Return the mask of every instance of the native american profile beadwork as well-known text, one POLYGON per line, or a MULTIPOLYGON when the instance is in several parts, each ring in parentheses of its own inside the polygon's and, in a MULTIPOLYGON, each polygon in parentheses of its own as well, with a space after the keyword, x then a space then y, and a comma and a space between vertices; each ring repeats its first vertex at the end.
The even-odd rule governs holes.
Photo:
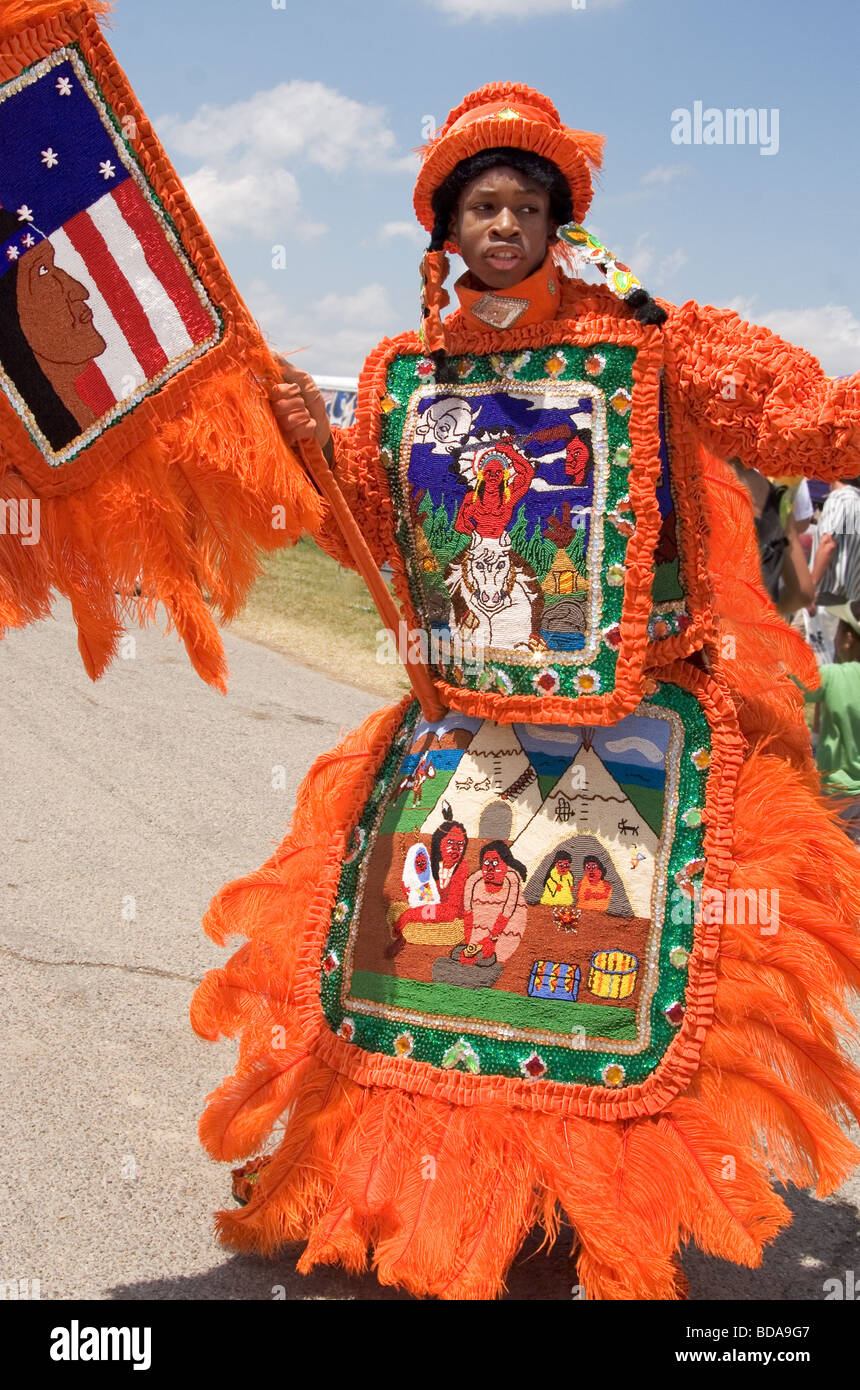
POLYGON ((323 1008, 331 1030, 359 1048, 480 1074, 574 1082, 612 1088, 643 1082, 658 1066, 684 1019, 696 900, 706 869, 703 829, 713 739, 707 716, 694 693, 666 683, 626 718, 611 726, 504 725, 451 712, 437 725, 420 722, 414 706, 397 731, 372 796, 349 844, 320 973, 323 1008))
POLYGON ((0 88, 0 386, 46 462, 54 469, 68 461, 220 340, 224 321, 203 286, 172 222, 140 165, 133 146, 134 126, 124 125, 107 101, 77 44, 64 45, 0 88))

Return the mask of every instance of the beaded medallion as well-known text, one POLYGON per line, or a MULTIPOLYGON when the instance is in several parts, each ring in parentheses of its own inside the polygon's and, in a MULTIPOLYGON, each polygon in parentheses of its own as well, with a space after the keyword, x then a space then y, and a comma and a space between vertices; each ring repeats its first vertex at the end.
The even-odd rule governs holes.
POLYGON ((713 729, 693 677, 685 685, 664 683, 631 714, 612 726, 504 725, 451 712, 438 725, 421 722, 414 704, 396 732, 346 852, 319 975, 321 1005, 329 1028, 353 1049, 474 1075, 553 1081, 615 1089, 644 1082, 658 1069, 686 1017, 696 894, 707 876, 705 806, 713 792, 713 729))

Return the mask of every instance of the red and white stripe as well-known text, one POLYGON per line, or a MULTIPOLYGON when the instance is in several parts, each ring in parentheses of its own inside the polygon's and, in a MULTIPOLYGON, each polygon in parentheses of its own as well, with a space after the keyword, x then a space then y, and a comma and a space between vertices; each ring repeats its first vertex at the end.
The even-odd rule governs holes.
POLYGON ((79 384, 88 401, 100 411, 129 396, 193 347, 210 336, 217 325, 213 314, 202 305, 187 272, 168 241, 165 232, 134 180, 130 179, 72 218, 51 236, 56 264, 86 287, 95 327, 107 343, 105 351, 88 367, 79 384))

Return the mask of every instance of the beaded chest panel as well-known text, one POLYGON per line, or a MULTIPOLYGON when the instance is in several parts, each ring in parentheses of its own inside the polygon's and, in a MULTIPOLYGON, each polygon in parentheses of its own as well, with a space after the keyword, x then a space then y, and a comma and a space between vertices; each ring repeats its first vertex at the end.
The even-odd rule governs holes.
POLYGON ((431 636, 430 661, 453 685, 503 694, 584 696, 614 689, 629 541, 638 527, 629 487, 631 444, 628 423, 633 397, 636 348, 605 343, 590 347, 562 346, 458 359, 459 385, 437 385, 426 359, 403 355, 389 365, 380 441, 399 521, 397 541, 406 558, 412 602, 431 636))
POLYGON ((423 723, 413 705, 396 733, 347 851, 321 966, 321 1001, 327 1024, 351 1049, 472 1074, 577 1084, 614 1091, 643 1083, 660 1067, 692 1008, 691 1027, 702 1020, 701 999, 689 997, 696 897, 710 874, 703 822, 714 819, 713 799, 725 773, 708 710, 691 675, 685 685, 664 684, 632 714, 613 726, 503 725, 450 712, 439 724, 423 723))

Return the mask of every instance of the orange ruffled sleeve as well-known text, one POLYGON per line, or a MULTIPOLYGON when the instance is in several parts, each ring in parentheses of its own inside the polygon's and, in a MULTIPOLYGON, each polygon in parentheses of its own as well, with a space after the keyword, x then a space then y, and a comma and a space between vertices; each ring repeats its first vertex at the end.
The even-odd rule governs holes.
POLYGON ((699 435, 710 450, 722 459, 736 458, 770 476, 799 474, 829 480, 849 478, 860 474, 860 373, 838 381, 826 376, 815 356, 763 328, 744 321, 736 313, 690 302, 672 311, 667 326, 680 393, 699 435))

